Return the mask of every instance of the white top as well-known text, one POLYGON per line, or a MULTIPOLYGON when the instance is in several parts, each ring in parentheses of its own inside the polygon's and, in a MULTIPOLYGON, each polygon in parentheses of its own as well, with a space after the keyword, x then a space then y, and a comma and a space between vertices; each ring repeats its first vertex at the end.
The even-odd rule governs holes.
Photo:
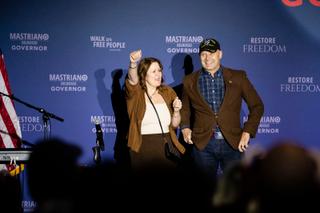
MULTIPOLYGON (((160 125, 155 111, 151 103, 147 101, 146 105, 146 109, 142 122, 141 129, 141 133, 142 135, 153 134, 160 134, 162 133, 160 125)), ((164 133, 168 133, 169 131, 169 126, 171 122, 171 116, 168 108, 166 104, 167 103, 156 103, 158 104, 154 104, 160 118, 161 123, 164 133)))

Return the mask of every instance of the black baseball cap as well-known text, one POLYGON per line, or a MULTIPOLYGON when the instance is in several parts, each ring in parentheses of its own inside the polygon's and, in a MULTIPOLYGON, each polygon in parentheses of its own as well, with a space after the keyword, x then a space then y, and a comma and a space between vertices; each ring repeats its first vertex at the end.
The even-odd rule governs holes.
POLYGON ((205 39, 200 43, 199 48, 199 54, 203 51, 208 51, 213 53, 217 51, 217 50, 221 50, 220 47, 220 45, 218 41, 212 38, 207 38, 209 39, 205 39))

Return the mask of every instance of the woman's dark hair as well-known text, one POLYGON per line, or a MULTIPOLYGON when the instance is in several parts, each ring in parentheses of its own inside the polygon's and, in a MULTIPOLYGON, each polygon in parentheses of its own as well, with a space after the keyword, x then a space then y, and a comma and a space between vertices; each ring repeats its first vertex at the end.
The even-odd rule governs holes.
MULTIPOLYGON (((150 68, 151 64, 155 62, 158 63, 158 64, 160 68, 162 73, 163 67, 162 63, 157 59, 152 57, 148 57, 141 60, 138 66, 138 72, 139 80, 141 87, 145 90, 147 90, 145 82, 145 78, 147 74, 148 69, 150 68)), ((161 84, 164 81, 162 75, 161 84)), ((161 88, 161 85, 160 86, 161 88)))

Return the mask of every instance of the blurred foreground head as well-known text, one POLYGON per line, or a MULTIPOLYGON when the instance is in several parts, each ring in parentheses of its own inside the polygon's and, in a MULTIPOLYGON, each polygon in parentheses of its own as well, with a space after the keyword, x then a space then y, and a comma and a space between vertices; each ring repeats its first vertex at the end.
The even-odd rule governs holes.
POLYGON ((315 159, 313 158, 308 150, 297 143, 293 141, 284 140, 286 141, 280 141, 266 153, 265 157, 261 160, 258 172, 259 196, 261 200, 262 208, 267 211, 272 210, 273 207, 277 206, 277 208, 281 207, 295 209, 305 209, 315 205, 314 196, 319 193, 317 177, 317 165, 315 159))
POLYGON ((36 201, 40 202, 44 200, 59 197, 70 196, 73 190, 78 174, 77 161, 81 154, 80 148, 74 145, 69 144, 62 140, 57 138, 53 138, 48 140, 42 140, 37 142, 30 157, 27 170, 29 187, 31 195, 36 201))

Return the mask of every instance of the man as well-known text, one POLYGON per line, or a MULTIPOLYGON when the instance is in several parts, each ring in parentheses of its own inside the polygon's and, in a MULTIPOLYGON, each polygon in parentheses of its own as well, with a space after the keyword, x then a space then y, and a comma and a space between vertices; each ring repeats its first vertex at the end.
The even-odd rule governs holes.
POLYGON ((181 127, 184 141, 189 144, 194 144, 192 150, 192 154, 195 164, 209 174, 215 176, 220 165, 222 171, 231 163, 241 159, 241 153, 245 151, 248 146, 250 137, 254 138, 259 124, 264 111, 264 106, 262 101, 255 89, 247 77, 245 71, 235 70, 225 67, 220 64, 222 57, 222 53, 219 42, 212 38, 203 40, 200 44, 199 51, 202 69, 192 73, 184 78, 183 85, 182 107, 181 114, 182 118, 181 123, 181 127), (246 101, 249 111, 248 119, 241 127, 240 115, 242 100, 246 101))

